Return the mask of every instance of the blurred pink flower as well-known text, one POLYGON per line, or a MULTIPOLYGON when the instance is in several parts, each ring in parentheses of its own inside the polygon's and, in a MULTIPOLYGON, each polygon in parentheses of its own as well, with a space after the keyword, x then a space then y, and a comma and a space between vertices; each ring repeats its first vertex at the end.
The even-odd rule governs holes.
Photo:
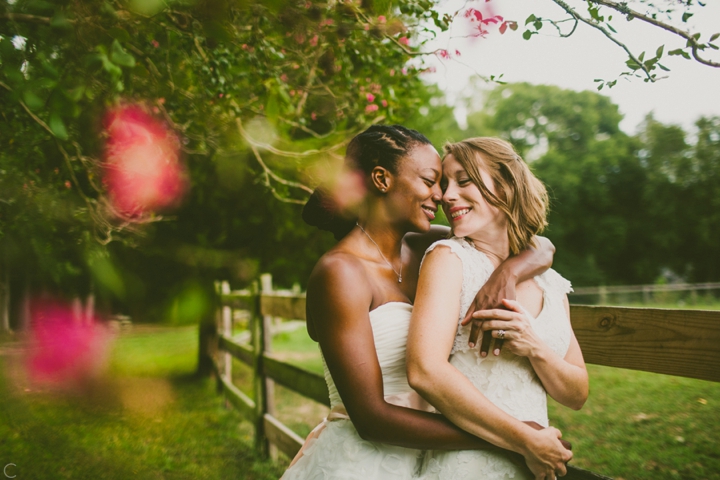
POLYGON ((319 38, 318 35, 314 35, 309 42, 309 44, 313 47, 317 46, 319 38))
POLYGON ((366 106, 365 111, 366 113, 370 113, 378 110, 379 108, 379 106, 375 104, 371 104, 366 106))
POLYGON ((59 385, 69 387, 75 386, 80 382, 91 379, 98 374, 104 365, 111 337, 108 331, 93 318, 79 318, 70 306, 56 301, 40 300, 32 303, 30 308, 31 318, 30 335, 26 360, 27 370, 32 381, 59 385))
POLYGON ((107 187, 111 203, 120 215, 130 218, 177 205, 187 189, 187 180, 184 166, 181 162, 179 139, 163 123, 153 117, 138 105, 125 105, 110 111, 106 118, 107 141, 104 183, 107 187))
POLYGON ((369 102, 373 102, 375 100, 375 96, 373 94, 369 93, 366 96, 367 101, 369 102))
POLYGON ((151 42, 151 44, 154 46, 152 47, 158 48, 160 44, 155 40, 153 39, 151 42))
POLYGON ((403 44, 404 45, 408 46, 409 44, 410 43, 408 38, 404 36, 398 39, 399 43, 403 44))
POLYGON ((383 107, 387 107, 388 105, 388 104, 387 100, 383 99, 381 102, 381 103, 383 107))
POLYGON ((379 17, 378 15, 378 21, 381 25, 382 24, 386 23, 386 17, 384 15, 380 15, 379 17))

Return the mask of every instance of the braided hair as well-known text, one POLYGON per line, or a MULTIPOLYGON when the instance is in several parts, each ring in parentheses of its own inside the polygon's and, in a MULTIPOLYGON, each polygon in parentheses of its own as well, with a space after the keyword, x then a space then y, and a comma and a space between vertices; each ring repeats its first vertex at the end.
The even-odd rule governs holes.
MULTIPOLYGON (((422 145, 431 145, 430 141, 420 132, 398 125, 373 125, 352 139, 347 148, 345 159, 346 166, 350 169, 362 172, 365 176, 369 176, 374 168, 378 166, 383 167, 393 173, 397 173, 399 161, 408 155, 413 148, 422 145)), ((302 217, 305 222, 322 230, 330 231, 338 241, 349 233, 355 225, 357 219, 344 215, 337 206, 328 190, 321 186, 316 189, 304 207, 302 217)))

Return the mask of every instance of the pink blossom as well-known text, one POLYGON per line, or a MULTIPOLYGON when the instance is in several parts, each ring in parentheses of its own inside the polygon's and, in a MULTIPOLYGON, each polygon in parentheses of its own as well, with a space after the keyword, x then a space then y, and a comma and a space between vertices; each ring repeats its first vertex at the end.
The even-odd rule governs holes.
POLYGON ((383 107, 387 107, 388 105, 388 104, 387 100, 383 99, 381 102, 381 103, 383 107))
POLYGON ((447 50, 442 49, 437 52, 438 56, 439 56, 444 59, 448 59, 450 56, 447 50))
POLYGON ((384 15, 380 15, 379 17, 378 15, 378 22, 381 24, 385 24, 386 22, 386 17, 384 15))
POLYGON ((379 108, 379 106, 375 104, 371 104, 366 106, 365 111, 367 113, 369 113, 377 111, 379 108))
POLYGON ((65 189, 70 189, 72 186, 70 181, 68 180, 67 180, 64 182, 64 186, 67 188, 65 189))
POLYGON ((458 58, 459 57, 461 56, 461 52, 457 49, 455 50, 455 54, 458 58))
POLYGON ((395 71, 396 70, 392 69, 389 72, 389 74, 392 78, 395 74, 395 71))
POLYGON ((312 112, 311 114, 311 118, 313 121, 317 120, 317 116, 316 112, 312 112))
POLYGON ((177 205, 187 189, 187 183, 185 169, 180 159, 180 143, 176 135, 162 123, 153 117, 141 106, 128 104, 111 110, 106 116, 105 123, 108 138, 105 151, 105 161, 104 182, 107 187, 110 201, 118 215, 128 218, 136 217, 148 212, 154 211, 177 205))
POLYGON ((375 100, 375 96, 373 94, 369 93, 366 96, 367 101, 371 103, 372 102, 375 100))
POLYGON ((409 39, 407 37, 403 36, 398 39, 398 41, 400 44, 408 46, 410 42, 409 43, 409 39))
POLYGON ((408 71, 407 73, 407 68, 403 68, 402 67, 401 72, 403 75, 407 75, 408 71))
POLYGON ((280 79, 281 81, 287 83, 288 81, 288 75, 283 73, 280 77, 280 79))
POLYGON ((318 35, 314 35, 309 42, 309 44, 313 47, 317 46, 319 38, 318 35))
POLYGON ((151 45, 152 44, 154 48, 158 48, 160 44, 155 40, 154 39, 151 41, 151 45))
POLYGON ((79 318, 69 305, 55 301, 42 300, 33 302, 30 309, 31 314, 30 337, 28 345, 26 364, 31 380, 63 386, 73 386, 80 382, 90 379, 98 374, 104 363, 109 345, 110 336, 106 329, 99 324, 96 318, 79 318))
POLYGON ((364 30, 367 31, 371 30, 370 29, 370 25, 369 24, 365 24, 364 26, 364 30))

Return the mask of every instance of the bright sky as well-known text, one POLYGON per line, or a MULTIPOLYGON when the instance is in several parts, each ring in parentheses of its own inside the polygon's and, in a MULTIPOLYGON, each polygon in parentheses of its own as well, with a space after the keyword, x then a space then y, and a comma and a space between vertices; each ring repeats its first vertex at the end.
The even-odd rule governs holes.
MULTIPOLYGON (((431 60, 437 67, 437 72, 426 76, 428 80, 437 82, 451 100, 477 93, 470 89, 469 79, 476 71, 486 76, 504 74, 503 81, 554 85, 575 90, 596 90, 595 78, 614 80, 625 69, 626 53, 599 32, 582 23, 570 38, 559 38, 551 25, 545 25, 541 33, 527 41, 522 38, 524 21, 531 13, 558 20, 566 17, 562 9, 549 0, 493 0, 488 3, 480 1, 466 3, 485 9, 490 8, 507 20, 516 20, 520 27, 516 32, 507 31, 503 36, 493 27, 486 38, 461 38, 467 33, 457 26, 450 36, 439 38, 430 48, 446 48, 451 52, 459 49, 462 56, 453 60, 431 60)), ((641 79, 621 80, 611 90, 606 87, 600 92, 609 96, 625 116, 620 127, 631 135, 648 112, 654 112, 655 118, 664 123, 680 124, 689 131, 695 120, 702 115, 720 115, 720 69, 701 65, 696 62, 666 55, 661 61, 670 71, 667 78, 655 83, 644 83, 641 79)), ((618 37, 637 55, 645 49, 649 59, 659 45, 665 45, 665 52, 685 45, 681 38, 647 25, 636 19, 631 22, 619 18, 612 23, 619 33, 618 37)), ((720 0, 709 0, 706 7, 695 6, 696 15, 687 22, 692 32, 703 32, 703 40, 720 30, 720 0)), ((442 4, 447 11, 454 11, 462 7, 465 2, 452 0, 442 4)), ((578 11, 587 14, 581 1, 567 0, 572 5, 578 6, 578 11)), ((704 56, 720 62, 720 52, 712 51, 704 56)), ((455 111, 460 121, 464 122, 465 110, 461 105, 455 111)))

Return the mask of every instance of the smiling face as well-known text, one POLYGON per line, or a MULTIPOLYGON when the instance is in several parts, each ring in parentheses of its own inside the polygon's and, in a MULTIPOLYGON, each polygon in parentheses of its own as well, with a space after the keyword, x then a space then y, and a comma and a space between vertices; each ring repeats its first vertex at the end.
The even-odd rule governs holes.
POLYGON ((393 221, 403 225, 404 229, 408 231, 425 232, 429 230, 442 195, 439 183, 441 178, 442 164, 438 153, 431 145, 421 144, 411 149, 408 156, 400 160, 394 179, 394 184, 387 197, 388 211, 393 221))
MULTIPOLYGON (((444 212, 450 223, 454 236, 465 237, 472 237, 480 232, 507 228, 507 218, 502 211, 488 203, 478 187, 471 179, 467 172, 452 154, 448 154, 443 161, 443 195, 442 199, 444 212)), ((496 190, 490 174, 482 166, 482 161, 478 159, 481 176, 487 189, 495 195, 496 190)))

